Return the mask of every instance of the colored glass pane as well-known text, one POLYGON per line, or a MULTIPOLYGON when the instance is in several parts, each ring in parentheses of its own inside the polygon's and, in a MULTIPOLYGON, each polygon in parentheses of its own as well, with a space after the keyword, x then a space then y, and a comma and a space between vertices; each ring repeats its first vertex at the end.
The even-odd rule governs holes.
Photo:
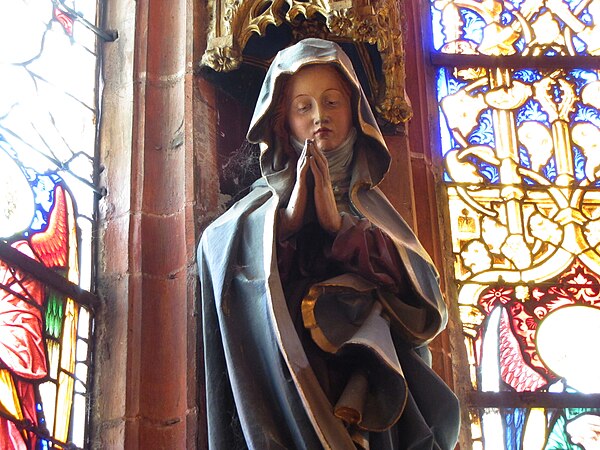
POLYGON ((504 69, 490 70, 473 68, 458 70, 442 68, 438 76, 438 98, 442 114, 441 137, 442 151, 446 160, 445 180, 464 185, 483 183, 487 185, 524 184, 534 187, 557 185, 564 186, 573 184, 585 190, 599 182, 595 173, 600 165, 595 145, 600 134, 600 70, 543 70, 526 69, 514 70, 504 69))
MULTIPOLYGON (((595 70, 459 69, 440 68, 438 78, 441 142, 447 191, 459 306, 466 339, 472 385, 476 390, 498 392, 550 391, 590 393, 600 393, 600 365, 593 353, 600 336, 600 165, 598 146, 600 142, 600 72, 595 70)), ((521 442, 525 432, 525 421, 516 421, 509 427, 504 416, 489 411, 480 417, 482 441, 493 442, 501 438, 507 448, 545 448, 513 446, 510 442, 521 442)), ((527 434, 528 440, 550 442, 552 429, 548 421, 546 429, 538 425, 539 435, 527 434)))
MULTIPOLYGON (((439 68, 436 78, 440 121, 440 144, 454 258, 454 277, 457 287, 457 300, 464 332, 471 385, 475 391, 505 393, 560 393, 565 396, 600 392, 600 366, 595 355, 600 337, 600 82, 600 69, 489 67, 489 58, 485 68, 474 66, 470 66, 439 68)), ((468 1, 431 2, 435 52, 455 54, 458 62, 463 55, 536 57, 540 55, 593 56, 600 52, 595 22, 599 20, 597 1, 472 2, 468 1)), ((579 439, 600 438, 600 409, 580 408, 558 409, 547 406, 536 408, 488 408, 471 410, 473 449, 548 449, 585 448, 574 444, 579 439)))
MULTIPOLYGON (((96 36, 81 22, 96 23, 97 3, 92 1, 13 0, 0 2, 0 89, 0 239, 81 288, 89 290, 92 284, 92 228, 97 189, 94 185, 94 166, 97 111, 96 103, 97 67, 96 36)), ((3 448, 67 448, 83 448, 86 441, 90 355, 93 311, 64 294, 44 285, 31 274, 0 259, 0 440, 3 448)))
POLYGON ((552 0, 543 2, 534 0, 522 1, 499 1, 495 0, 483 2, 467 0, 452 0, 431 2, 433 41, 435 50, 455 54, 504 55, 545 56, 562 55, 600 55, 600 7, 595 0, 572 1, 552 0))
POLYGON ((547 409, 535 408, 488 408, 479 410, 469 410, 472 420, 473 450, 488 448, 507 450, 523 449, 528 450, 570 450, 593 449, 597 447, 594 430, 600 423, 599 419, 600 408, 565 408, 561 409, 551 408, 547 409))

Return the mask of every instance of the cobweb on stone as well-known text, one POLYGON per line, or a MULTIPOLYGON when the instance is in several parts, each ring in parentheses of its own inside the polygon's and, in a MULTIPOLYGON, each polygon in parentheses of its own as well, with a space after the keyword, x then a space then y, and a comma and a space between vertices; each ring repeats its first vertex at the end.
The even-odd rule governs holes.
POLYGON ((221 167, 221 181, 223 193, 229 194, 236 200, 247 192, 250 185, 261 176, 260 169, 259 158, 260 150, 258 144, 252 144, 245 139, 238 149, 234 150, 224 162, 221 167))

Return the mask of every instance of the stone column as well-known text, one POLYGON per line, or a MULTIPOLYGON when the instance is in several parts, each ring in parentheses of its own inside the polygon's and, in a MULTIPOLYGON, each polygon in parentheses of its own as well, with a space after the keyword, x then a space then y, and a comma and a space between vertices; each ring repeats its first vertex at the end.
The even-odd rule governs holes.
MULTIPOLYGON (((131 424, 125 448, 187 449, 187 411, 188 357, 195 359, 195 355, 188 355, 188 267, 193 257, 193 237, 189 248, 193 227, 188 227, 192 190, 187 182, 192 178, 189 169, 193 167, 192 145, 185 128, 191 126, 191 109, 186 97, 192 84, 191 68, 187 66, 188 36, 192 34, 187 25, 188 6, 186 0, 145 0, 137 2, 138 12, 136 58, 134 73, 137 88, 135 97, 136 109, 133 156, 132 222, 130 229, 131 268, 135 278, 135 288, 130 291, 130 301, 138 305, 139 315, 130 323, 140 330, 133 338, 139 341, 139 367, 135 360, 130 360, 130 367, 139 372, 139 385, 128 386, 128 408, 131 424)), ((190 372, 191 382, 196 375, 190 372)))
POLYGON ((100 226, 99 291, 105 305, 98 318, 99 342, 96 361, 96 401, 93 415, 95 448, 158 449, 194 449, 197 441, 197 341, 195 307, 196 276, 194 260, 196 235, 193 217, 194 171, 192 96, 193 82, 192 53, 194 6, 198 3, 191 0, 114 0, 107 2, 105 26, 120 32, 117 42, 104 44, 105 60, 103 75, 106 85, 102 101, 101 162, 105 167, 101 181, 108 193, 100 204, 100 226))

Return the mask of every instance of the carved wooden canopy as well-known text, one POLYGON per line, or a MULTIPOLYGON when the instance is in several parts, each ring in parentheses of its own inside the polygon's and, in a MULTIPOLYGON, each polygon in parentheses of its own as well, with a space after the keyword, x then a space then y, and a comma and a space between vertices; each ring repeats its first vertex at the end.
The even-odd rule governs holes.
POLYGON ((411 116, 411 110, 405 95, 405 81, 403 45, 400 20, 401 14, 397 0, 209 0, 209 7, 212 13, 207 46, 200 65, 209 67, 218 72, 228 72, 236 69, 248 58, 244 53, 246 45, 253 35, 266 36, 268 24, 277 27, 286 24, 291 27, 294 41, 309 37, 319 37, 341 42, 352 43, 358 46, 367 44, 376 48, 382 60, 378 69, 381 73, 368 77, 375 108, 380 117, 386 122, 396 125, 407 121, 411 116))

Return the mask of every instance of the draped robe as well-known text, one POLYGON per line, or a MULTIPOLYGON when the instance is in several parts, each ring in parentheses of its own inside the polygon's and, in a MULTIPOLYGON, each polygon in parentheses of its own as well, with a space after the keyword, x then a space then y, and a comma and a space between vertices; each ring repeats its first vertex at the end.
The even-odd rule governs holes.
POLYGON ((389 168, 390 156, 349 60, 335 43, 309 38, 279 53, 267 74, 248 133, 250 142, 261 142, 261 177, 247 195, 205 229, 197 252, 201 284, 209 445, 215 449, 251 448, 256 449, 355 449, 361 442, 373 449, 453 449, 458 431, 458 402, 443 381, 430 369, 427 345, 446 325, 447 315, 435 268, 419 241, 377 186, 389 168), (277 235, 278 210, 287 203, 295 178, 295 161, 286 154, 270 130, 269 118, 281 92, 281 80, 308 64, 334 64, 352 86, 357 126, 360 136, 356 144, 349 200, 357 216, 383 235, 399 267, 401 290, 390 289, 358 269, 311 281, 299 298, 302 303, 291 301, 286 276, 282 285, 277 235), (323 384, 323 372, 314 365, 317 359, 339 367, 350 361, 351 369, 362 368, 368 379, 363 417, 351 427, 334 412, 336 402, 323 384), (345 320, 352 307, 344 313, 335 305, 350 305, 359 305, 361 320, 345 320), (359 302, 344 302, 349 294, 359 302), (300 307, 304 331, 297 315, 300 307))

